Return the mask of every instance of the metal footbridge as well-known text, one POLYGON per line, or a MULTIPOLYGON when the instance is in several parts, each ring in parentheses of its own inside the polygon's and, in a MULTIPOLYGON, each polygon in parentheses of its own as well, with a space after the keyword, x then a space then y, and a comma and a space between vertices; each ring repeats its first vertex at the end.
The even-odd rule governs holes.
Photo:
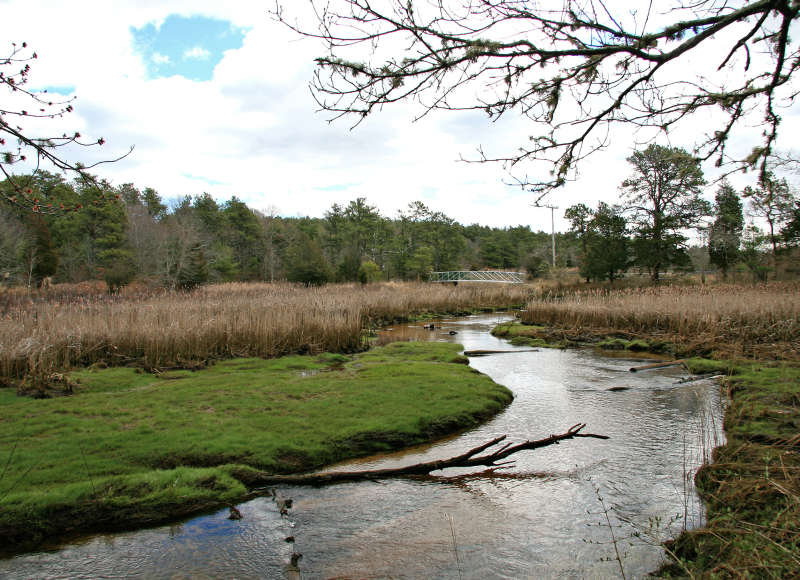
POLYGON ((525 282, 526 274, 522 272, 479 271, 449 271, 447 272, 430 272, 429 279, 430 282, 443 282, 456 283, 464 281, 473 282, 506 283, 513 283, 517 284, 525 282))

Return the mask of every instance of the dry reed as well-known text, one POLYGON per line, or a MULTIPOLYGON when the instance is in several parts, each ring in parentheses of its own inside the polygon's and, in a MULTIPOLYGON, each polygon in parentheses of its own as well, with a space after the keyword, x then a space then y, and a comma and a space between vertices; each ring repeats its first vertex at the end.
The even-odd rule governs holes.
POLYGON ((531 301, 522 315, 522 322, 573 329, 620 330, 636 334, 661 335, 668 339, 686 342, 702 342, 709 345, 737 345, 739 354, 753 353, 755 346, 779 345, 784 353, 797 352, 800 340, 800 283, 770 283, 754 286, 727 284, 704 286, 672 286, 581 292, 562 297, 531 301))
POLYGON ((457 287, 431 284, 389 283, 369 285, 334 285, 318 288, 306 288, 289 284, 233 283, 203 287, 190 293, 139 290, 128 296, 116 296, 70 289, 57 290, 49 296, 41 292, 0 294, 0 377, 17 377, 103 361, 112 365, 140 361, 150 367, 181 365, 188 362, 239 356, 273 357, 292 353, 351 352, 364 347, 364 328, 376 323, 403 319, 421 313, 462 312, 481 307, 494 308, 524 303, 529 296, 529 289, 519 286, 495 285, 461 285, 457 287))

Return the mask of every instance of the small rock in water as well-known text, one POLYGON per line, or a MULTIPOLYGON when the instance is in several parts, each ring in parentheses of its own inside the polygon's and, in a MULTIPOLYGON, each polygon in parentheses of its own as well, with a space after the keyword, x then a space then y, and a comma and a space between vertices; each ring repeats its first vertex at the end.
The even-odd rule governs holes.
POLYGON ((230 512, 228 518, 230 520, 239 520, 243 517, 241 513, 235 506, 231 505, 230 507, 229 505, 230 512))
POLYGON ((630 390, 630 387, 620 386, 616 386, 608 389, 607 390, 612 392, 616 392, 630 390))
POLYGON ((284 541, 288 543, 294 543, 295 541, 295 540, 294 536, 289 536, 285 538, 284 541))
POLYGON ((288 515, 288 510, 292 507, 293 501, 290 497, 286 499, 276 500, 279 511, 281 515, 288 515))
POLYGON ((450 330, 448 334, 451 335, 456 335, 457 333, 457 331, 450 330))

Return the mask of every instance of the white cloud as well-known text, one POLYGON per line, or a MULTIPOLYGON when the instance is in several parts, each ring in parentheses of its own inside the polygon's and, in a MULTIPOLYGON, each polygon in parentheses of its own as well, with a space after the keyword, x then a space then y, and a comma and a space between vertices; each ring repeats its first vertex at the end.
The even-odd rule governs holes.
POLYGON ((183 55, 185 59, 192 59, 205 60, 210 57, 210 52, 202 47, 198 46, 197 46, 185 51, 183 55))
MULTIPOLYGON (((51 135, 78 130, 89 138, 104 137, 107 143, 103 148, 76 149, 73 156, 88 163, 117 156, 135 144, 135 151, 122 162, 97 167, 96 172, 118 184, 128 182, 156 188, 165 198, 207 192, 225 200, 235 194, 255 208, 279 207, 283 215, 322 215, 332 204, 363 196, 388 216, 417 199, 461 222, 503 226, 531 224, 534 229, 550 230, 549 211, 532 208, 533 195, 502 183, 511 179, 501 165, 467 164, 458 157, 475 158, 479 144, 490 155, 508 155, 527 143, 532 127, 521 118, 510 116, 493 123, 478 113, 435 114, 412 124, 414 106, 403 104, 383 110, 351 131, 347 119, 330 124, 307 90, 314 68, 313 58, 326 51, 312 39, 300 40, 270 18, 259 3, 221 3, 208 0, 120 0, 112 4, 101 0, 84 0, 81 12, 68 4, 43 0, 11 0, 4 4, 0 33, 3 38, 25 40, 40 54, 31 71, 31 86, 75 86, 75 113, 42 125, 51 135), (248 27, 241 49, 226 51, 209 81, 195 82, 179 77, 149 79, 141 56, 132 48, 130 28, 165 20, 170 14, 201 15, 248 27), (66 39, 61 32, 66 27, 72 32, 66 39), (49 18, 33 18, 45 12, 49 18)), ((633 151, 637 135, 619 130, 607 149, 590 158, 581 168, 580 178, 548 201, 563 209, 579 201, 594 207, 599 200, 617 202, 617 187, 630 171, 626 159, 633 151)), ((699 121, 683 132, 670 135, 675 145, 689 146, 701 129, 699 121)), ((536 168, 515 169, 533 179, 547 177, 536 168)), ((786 114, 787 128, 800 125, 800 117, 786 114)), ((563 230, 567 223, 556 213, 556 227, 563 230)))
POLYGON ((154 63, 158 65, 163 64, 168 64, 170 61, 169 56, 161 54, 157 52, 154 52, 151 57, 151 59, 154 63))

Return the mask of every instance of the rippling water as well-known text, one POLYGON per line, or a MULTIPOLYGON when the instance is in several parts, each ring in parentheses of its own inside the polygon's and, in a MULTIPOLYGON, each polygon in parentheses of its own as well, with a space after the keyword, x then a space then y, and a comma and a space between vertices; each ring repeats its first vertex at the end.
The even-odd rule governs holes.
MULTIPOLYGON (((658 541, 702 522, 702 510, 692 485, 692 474, 721 438, 722 403, 717 385, 711 381, 675 383, 686 372, 676 368, 631 374, 627 372, 643 360, 603 356, 590 350, 543 350, 473 358, 470 364, 512 390, 516 398, 506 411, 480 427, 437 444, 335 466, 344 469, 388 467, 455 455, 503 433, 514 441, 544 437, 584 421, 588 431, 610 435, 610 440, 580 439, 517 455, 514 469, 492 476, 477 476, 454 470, 429 478, 339 484, 321 488, 285 487, 276 492, 295 501, 287 516, 281 516, 273 499, 260 498, 239 506, 244 519, 230 522, 227 510, 174 526, 88 538, 55 551, 28 554, 0 561, 0 578, 389 578, 620 578, 620 559, 628 578, 640 577, 657 567, 664 555, 658 541), (286 570, 292 552, 302 553, 297 572, 286 570), (621 558, 615 558, 614 539, 621 558)), ((444 321, 434 332, 417 327, 397 327, 386 333, 428 339, 458 341, 468 349, 531 350, 513 347, 487 334, 492 325, 508 316, 482 315, 444 321)))

